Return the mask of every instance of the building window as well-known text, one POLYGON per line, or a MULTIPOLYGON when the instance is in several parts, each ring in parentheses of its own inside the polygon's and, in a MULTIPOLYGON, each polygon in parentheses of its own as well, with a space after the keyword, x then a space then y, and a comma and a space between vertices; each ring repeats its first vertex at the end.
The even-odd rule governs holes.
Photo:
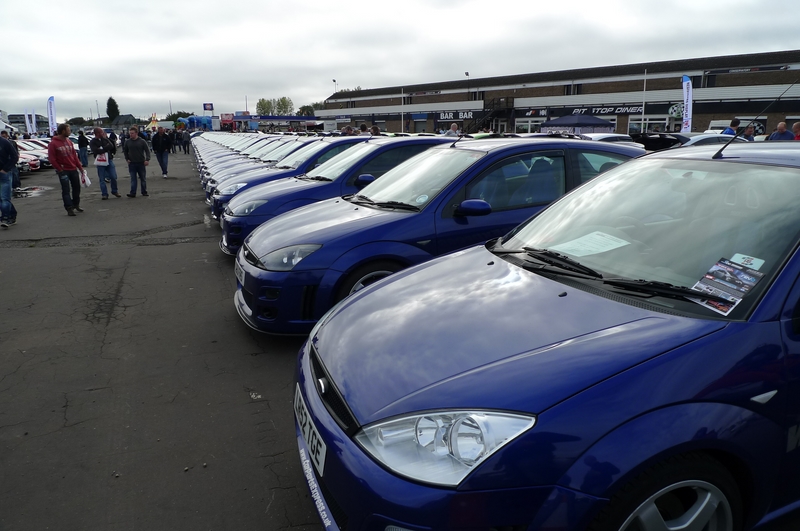
POLYGON ((582 94, 582 84, 576 84, 574 85, 573 86, 573 93, 574 95, 578 95, 582 94))
POLYGON ((568 85, 564 85, 564 95, 572 95, 572 85, 570 84, 568 85))
POLYGON ((356 106, 356 102, 354 101, 348 101, 347 103, 347 107, 350 108, 355 108, 356 106))
POLYGON ((412 97, 410 96, 404 96, 403 99, 403 104, 406 105, 412 104, 412 97))

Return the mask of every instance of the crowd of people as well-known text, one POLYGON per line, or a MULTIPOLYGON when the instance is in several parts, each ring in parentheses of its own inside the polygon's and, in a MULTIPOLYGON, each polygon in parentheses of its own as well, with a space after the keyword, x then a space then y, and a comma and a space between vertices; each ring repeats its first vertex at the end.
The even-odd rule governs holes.
MULTIPOLYGON (((95 127, 91 137, 80 130, 77 136, 77 142, 73 142, 70 124, 63 123, 57 126, 56 133, 48 143, 48 157, 59 179, 63 204, 68 216, 75 216, 84 210, 81 206, 81 188, 88 175, 87 170, 90 155, 97 170, 97 178, 101 193, 101 200, 108 200, 110 195, 119 198, 118 179, 114 158, 117 153, 118 142, 127 163, 130 176, 130 191, 126 197, 135 198, 138 192, 147 198, 146 170, 153 152, 158 162, 164 179, 168 179, 168 162, 170 153, 190 153, 191 136, 188 131, 165 130, 162 126, 151 133, 134 126, 121 133, 119 137, 112 131, 108 134, 102 127, 95 127)), ((17 223, 17 212, 11 200, 12 191, 20 187, 18 163, 19 153, 16 145, 17 135, 3 130, 0 134, 0 227, 7 228, 17 223)), ((23 138, 32 138, 26 134, 23 138)))

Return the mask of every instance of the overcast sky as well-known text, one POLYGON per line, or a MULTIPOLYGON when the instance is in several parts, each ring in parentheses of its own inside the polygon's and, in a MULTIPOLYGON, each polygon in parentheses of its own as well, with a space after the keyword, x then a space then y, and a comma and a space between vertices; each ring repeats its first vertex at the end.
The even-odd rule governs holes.
POLYGON ((464 79, 465 70, 474 78, 654 61, 799 49, 800 8, 796 1, 738 0, 587 1, 497 0, 341 0, 337 2, 302 0, 45 0, 23 1, 0 0, 3 49, 0 53, 0 109, 13 114, 33 109, 46 116, 46 100, 54 95, 59 122, 77 116, 106 115, 106 100, 113 95, 122 113, 144 118, 180 110, 202 114, 202 103, 212 102, 217 113, 249 109, 254 114, 257 99, 291 97, 295 108, 330 97, 336 80, 339 88, 372 88, 464 79))

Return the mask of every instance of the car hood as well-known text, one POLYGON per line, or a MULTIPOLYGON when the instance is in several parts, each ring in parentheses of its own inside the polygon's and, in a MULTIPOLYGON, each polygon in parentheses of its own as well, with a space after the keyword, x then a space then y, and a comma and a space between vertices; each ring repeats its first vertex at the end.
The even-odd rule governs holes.
POLYGON ((332 311, 311 340, 329 374, 361 425, 396 415, 428 409, 473 407, 539 413, 599 382, 662 353, 726 326, 722 321, 701 320, 653 312, 575 289, 509 264, 480 246, 434 260, 394 275, 350 297, 332 311))
POLYGON ((272 201, 282 199, 294 193, 317 188, 321 186, 330 186, 332 182, 326 181, 316 181, 294 178, 271 181, 253 186, 239 193, 232 199, 230 205, 235 206, 247 202, 257 200, 265 200, 272 201))
POLYGON ((416 215, 392 210, 382 210, 353 204, 340 198, 333 198, 295 209, 280 215, 261 225, 249 235, 245 242, 252 252, 260 258, 275 250, 297 244, 325 244, 353 233, 385 223, 397 220, 399 216, 416 215))

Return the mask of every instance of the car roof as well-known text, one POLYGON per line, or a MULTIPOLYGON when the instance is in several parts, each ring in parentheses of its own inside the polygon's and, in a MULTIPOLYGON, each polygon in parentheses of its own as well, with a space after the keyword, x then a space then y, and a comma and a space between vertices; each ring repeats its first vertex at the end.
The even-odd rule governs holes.
POLYGON ((562 149, 566 147, 581 148, 591 151, 600 151, 621 152, 626 149, 633 157, 644 153, 643 148, 626 145, 618 145, 618 143, 601 142, 569 138, 563 138, 556 136, 539 136, 537 137, 515 137, 483 139, 468 139, 455 142, 453 147, 457 148, 468 149, 490 152, 510 147, 530 145, 545 149, 549 147, 553 149, 562 149))
POLYGON ((757 143, 746 142, 742 143, 732 143, 723 149, 722 156, 718 159, 712 158, 725 144, 717 144, 705 146, 697 146, 690 149, 663 150, 645 156, 644 158, 669 158, 673 159, 714 160, 725 162, 735 162, 765 164, 800 168, 800 146, 790 142, 763 142, 757 143))

